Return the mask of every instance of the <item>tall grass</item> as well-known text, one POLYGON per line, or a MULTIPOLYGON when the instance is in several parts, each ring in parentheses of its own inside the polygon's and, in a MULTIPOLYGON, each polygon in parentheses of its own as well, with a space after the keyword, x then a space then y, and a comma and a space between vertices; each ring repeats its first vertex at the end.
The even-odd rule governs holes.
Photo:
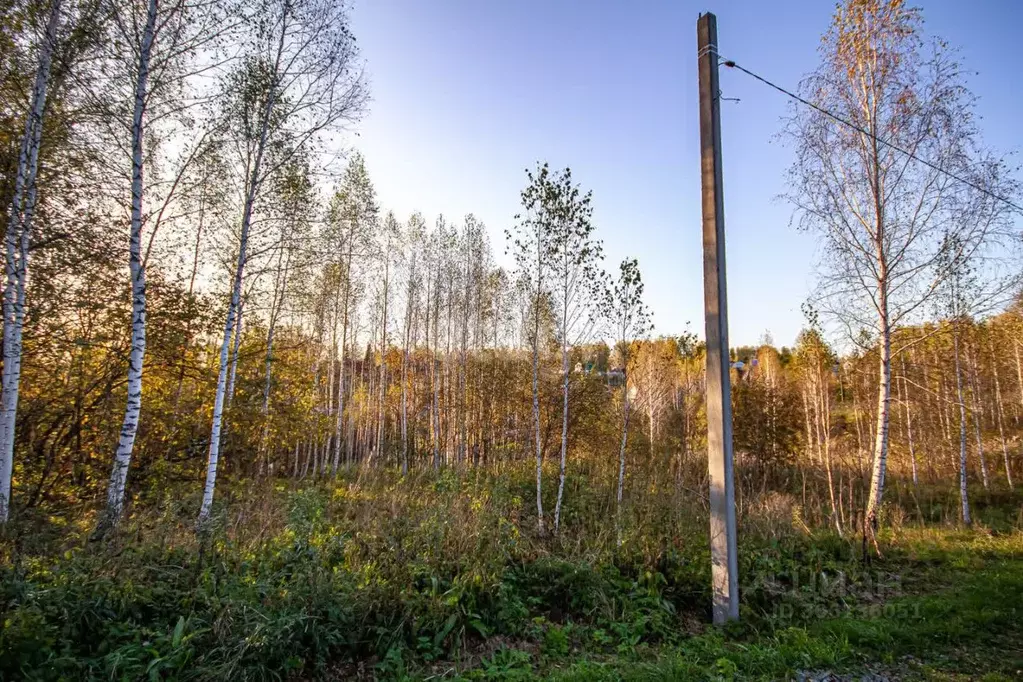
MULTIPOLYGON (((475 469, 414 472, 404 479, 391 470, 362 469, 322 482, 231 482, 218 502, 213 533, 201 540, 192 531, 199 495, 174 489, 136 501, 132 516, 112 541, 97 545, 85 541, 94 519, 82 510, 23 518, 3 538, 0 605, 0 672, 8 679, 290 679, 298 676, 343 678, 367 670, 394 674, 411 666, 498 666, 519 660, 504 648, 552 659, 579 651, 628 656, 649 646, 675 645, 702 629, 709 616, 709 559, 706 505, 696 471, 683 478, 642 473, 630 478, 622 545, 617 544, 613 521, 613 478, 603 471, 579 467, 570 479, 561 535, 542 537, 536 531, 532 472, 509 463, 497 471, 475 469)), ((821 596, 813 576, 843 574, 852 586, 878 580, 878 569, 858 563, 854 541, 836 535, 821 504, 803 505, 804 471, 775 469, 759 480, 748 467, 740 478, 740 547, 744 622, 755 629, 810 622, 836 604, 834 593, 821 596)), ((949 525, 955 492, 937 489, 901 490, 897 485, 888 508, 887 554, 906 557, 929 525, 949 525)), ((1019 528, 1019 496, 977 494, 977 517, 999 533, 1019 528)), ((840 596, 846 606, 877 596, 858 587, 840 596)), ((808 500, 818 500, 819 472, 810 472, 808 500)))

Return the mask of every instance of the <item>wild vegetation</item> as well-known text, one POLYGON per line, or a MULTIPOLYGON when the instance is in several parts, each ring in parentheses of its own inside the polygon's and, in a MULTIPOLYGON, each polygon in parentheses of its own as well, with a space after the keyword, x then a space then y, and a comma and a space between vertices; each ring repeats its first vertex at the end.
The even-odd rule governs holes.
POLYGON ((0 480, 0 676, 12 679, 773 679, 868 669, 889 678, 1007 679, 1023 668, 1023 495, 1018 491, 1023 435, 1023 313, 1013 171, 982 145, 958 66, 940 42, 926 42, 918 13, 897 0, 852 0, 840 6, 803 95, 822 110, 796 110, 784 129, 795 149, 790 195, 801 226, 822 238, 821 287, 805 307, 806 327, 790 348, 763 342, 731 350, 742 619, 724 629, 711 629, 703 343, 693 334, 656 335, 636 260, 606 266, 591 196, 569 171, 541 163, 525 172, 520 215, 507 218, 507 256, 495 252, 487 228, 475 217, 396 216, 379 203, 364 158, 336 152, 368 106, 368 86, 344 4, 335 0, 132 0, 18 0, 1 10, 0 203, 6 228, 0 480))

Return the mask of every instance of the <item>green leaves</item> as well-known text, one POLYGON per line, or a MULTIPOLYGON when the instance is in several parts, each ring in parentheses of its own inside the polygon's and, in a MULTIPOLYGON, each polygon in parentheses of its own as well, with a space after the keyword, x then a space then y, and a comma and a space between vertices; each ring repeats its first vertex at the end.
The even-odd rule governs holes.
POLYGON ((181 645, 185 624, 185 620, 184 616, 179 617, 172 636, 172 646, 175 650, 181 645))

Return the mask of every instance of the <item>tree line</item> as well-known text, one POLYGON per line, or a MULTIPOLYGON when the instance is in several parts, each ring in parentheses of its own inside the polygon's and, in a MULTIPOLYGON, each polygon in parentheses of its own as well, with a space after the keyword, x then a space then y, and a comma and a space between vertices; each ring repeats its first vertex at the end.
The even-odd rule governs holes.
MULTIPOLYGON (((593 222, 593 197, 565 170, 541 163, 526 172, 520 212, 506 230, 510 267, 500 267, 487 228, 475 217, 397 216, 380 206, 365 161, 356 151, 338 160, 345 130, 365 113, 369 92, 344 2, 336 0, 149 0, 112 4, 99 0, 18 0, 0 14, 4 44, 0 195, 6 224, 0 516, 49 503, 91 503, 105 497, 95 536, 111 531, 131 500, 153 500, 177 481, 202 482, 197 527, 209 526, 219 477, 315 479, 370 466, 417 468, 526 466, 536 469, 535 525, 540 534, 561 531, 573 461, 598 462, 613 477, 618 533, 622 506, 654 479, 700 495, 705 440, 703 347, 693 334, 654 338, 638 263, 628 258, 608 274, 593 222)), ((1005 160, 983 147, 960 66, 942 43, 924 40, 919 13, 894 0, 851 0, 840 7, 801 95, 821 108, 793 111, 783 131, 795 150, 788 191, 799 224, 822 243, 821 284, 794 349, 771 345, 733 350, 735 435, 740 474, 799 471, 820 514, 841 531, 877 527, 889 470, 913 482, 955 482, 963 521, 970 523, 969 482, 1012 487, 1023 413, 1020 306, 1005 306, 1020 289, 1018 235, 1010 206, 1019 189, 1005 160), (824 329, 837 329, 842 354, 829 345, 824 329)))

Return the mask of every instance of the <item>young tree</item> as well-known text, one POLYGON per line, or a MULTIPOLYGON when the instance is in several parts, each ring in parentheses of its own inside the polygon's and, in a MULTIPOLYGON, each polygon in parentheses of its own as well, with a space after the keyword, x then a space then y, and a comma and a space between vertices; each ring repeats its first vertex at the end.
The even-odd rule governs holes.
POLYGON ((6 286, 3 298, 3 362, 2 385, 2 421, 0 425, 0 523, 6 523, 9 515, 14 454, 15 427, 21 377, 22 337, 24 324, 26 291, 29 272, 28 264, 34 211, 36 207, 38 163, 51 69, 61 15, 61 0, 51 0, 46 26, 38 47, 38 62, 22 136, 5 239, 5 254, 6 286))
POLYGON ((387 213, 377 237, 376 248, 379 254, 381 268, 380 291, 380 325, 379 356, 380 360, 378 381, 375 442, 373 450, 377 455, 383 455, 386 416, 385 407, 388 380, 387 371, 387 356, 389 345, 389 306, 391 294, 392 274, 392 264, 396 256, 395 251, 400 239, 400 227, 392 211, 387 213))
POLYGON ((485 226, 471 214, 465 217, 464 226, 458 244, 460 250, 458 267, 462 288, 459 304, 461 309, 459 323, 460 329, 458 369, 458 408, 459 412, 458 441, 456 457, 459 464, 465 464, 468 451, 468 365, 471 328, 478 325, 484 273, 486 269, 485 261, 487 254, 485 226))
POLYGON ((959 451, 958 464, 962 522, 968 526, 972 523, 968 497, 967 476, 967 432, 963 374, 961 354, 961 345, 964 326, 970 321, 968 299, 973 293, 977 280, 964 255, 963 245, 957 235, 947 234, 942 250, 940 267, 945 270, 946 274, 942 281, 940 305, 949 323, 953 344, 953 364, 956 387, 956 402, 959 412, 959 451))
MULTIPOLYGON (((865 517, 866 531, 873 532, 884 491, 889 439, 891 381, 892 331, 910 320, 933 295, 945 273, 935 267, 946 230, 968 195, 976 195, 977 167, 985 168, 982 188, 1005 195, 1003 165, 980 148, 973 113, 973 99, 964 85, 960 68, 943 42, 922 39, 920 11, 908 7, 900 0, 846 0, 838 9, 820 48, 822 64, 802 85, 800 94, 817 108, 802 109, 789 120, 785 132, 794 142, 796 157, 789 174, 790 195, 800 226, 819 235, 823 243, 821 302, 824 309, 843 323, 853 339, 861 329, 868 329, 878 350, 878 375, 870 490, 865 517)), ((971 233, 968 241, 984 241, 984 221, 956 224, 955 230, 971 233)))
POLYGON ((335 264, 338 274, 337 286, 343 291, 340 311, 341 329, 340 361, 337 388, 337 403, 332 471, 336 472, 340 463, 343 444, 343 424, 345 405, 346 350, 348 346, 350 328, 358 292, 357 270, 356 265, 367 260, 371 249, 371 242, 378 218, 379 209, 376 202, 375 191, 366 170, 364 160, 361 155, 355 154, 350 160, 339 188, 332 199, 327 222, 329 247, 336 260, 335 264))
POLYGON ((279 203, 279 213, 276 217, 279 233, 274 255, 273 278, 267 321, 266 346, 264 361, 264 382, 261 412, 263 426, 260 438, 258 471, 260 476, 266 474, 268 461, 267 451, 271 428, 270 411, 275 336, 289 290, 288 286, 294 276, 293 263, 300 261, 306 266, 309 258, 303 259, 299 251, 299 244, 306 242, 310 218, 307 208, 314 203, 314 192, 307 165, 299 161, 291 164, 276 178, 275 189, 279 203))
POLYGON ((516 215, 517 224, 513 231, 507 231, 506 236, 511 245, 517 268, 518 282, 525 292, 529 311, 529 319, 527 337, 531 352, 532 378, 532 413, 536 462, 536 498, 539 533, 545 534, 542 488, 543 443, 541 432, 539 380, 540 376, 541 328, 543 313, 551 302, 551 263, 553 252, 553 229, 559 213, 557 188, 561 180, 558 174, 552 176, 548 164, 544 163, 534 171, 526 170, 528 182, 520 196, 524 213, 516 215))
POLYGON ((621 261, 617 279, 605 288, 602 304, 604 318, 614 331, 615 350, 623 376, 622 389, 622 431, 619 450, 619 461, 616 500, 616 526, 618 530, 618 541, 621 545, 621 516, 626 464, 626 453, 630 413, 630 363, 632 359, 632 344, 645 338, 652 328, 649 311, 643 302, 644 287, 637 262, 634 258, 621 261))
POLYGON ((432 345, 427 341, 427 354, 430 364, 430 383, 431 389, 430 426, 434 468, 439 469, 441 462, 441 431, 440 400, 441 384, 439 355, 440 351, 440 313, 443 288, 443 272, 445 268, 447 245, 450 241, 450 234, 442 215, 437 218, 434 230, 431 234, 428 250, 431 276, 428 280, 428 313, 426 321, 427 336, 433 339, 432 345), (432 281, 432 299, 429 294, 432 281))
POLYGON ((245 143, 245 188, 237 255, 220 352, 220 368, 215 396, 206 479, 197 526, 202 529, 210 519, 220 451, 220 439, 228 369, 228 352, 240 304, 253 215, 265 181, 297 154, 310 151, 322 137, 360 115, 366 100, 366 93, 344 4, 338 0, 273 0, 258 6, 250 19, 253 33, 239 71, 235 72, 229 98, 245 143))
POLYGON ((549 201, 551 206, 550 255, 551 292, 557 315, 557 334, 561 351, 562 389, 562 420, 559 480, 554 516, 554 533, 558 533, 565 482, 568 444, 571 372, 569 354, 571 347, 588 339, 593 329, 595 305, 599 299, 600 263, 603 257, 601 243, 593 238, 591 192, 582 194, 578 186, 573 184, 570 169, 565 168, 549 187, 549 201))
POLYGON ((831 447, 831 391, 830 376, 837 363, 837 359, 819 331, 817 313, 808 307, 807 312, 809 326, 800 333, 795 350, 794 362, 803 384, 802 388, 806 429, 807 446, 815 456, 816 460, 824 465, 827 479, 832 522, 841 535, 842 529, 837 500, 833 471, 831 447))
POLYGON ((426 226, 421 214, 415 212, 408 220, 404 236, 403 250, 405 285, 405 303, 403 327, 401 368, 401 471, 403 476, 408 473, 409 461, 409 360, 410 350, 415 342, 415 326, 414 322, 420 303, 419 297, 422 286, 422 277, 420 261, 420 252, 424 247, 426 235, 426 226))
POLYGON ((995 352, 994 338, 996 333, 995 328, 992 328, 988 336, 990 363, 994 381, 996 401, 996 416, 1000 442, 1003 455, 1004 468, 1009 489, 1014 490, 1011 466, 1005 431, 1004 405, 998 366, 998 357, 995 352))
MULTIPOLYGON (((989 194, 978 192, 969 195, 952 218, 942 240, 935 264, 939 311, 948 321, 952 337, 956 398, 959 410, 959 469, 962 522, 971 525, 967 481, 966 413, 962 349, 965 333, 975 318, 988 313, 1004 304, 1012 294, 1018 290, 1023 279, 1019 265, 1020 241, 1005 202, 989 194)), ((988 476, 983 454, 979 420, 982 416, 977 399, 977 386, 974 378, 972 385, 974 419, 977 430, 977 452, 984 486, 988 487, 988 476)), ((1001 178, 1001 165, 986 165, 976 171, 984 179, 1001 178)), ((1001 187, 1015 193, 1015 183, 1002 182, 1001 187)))

